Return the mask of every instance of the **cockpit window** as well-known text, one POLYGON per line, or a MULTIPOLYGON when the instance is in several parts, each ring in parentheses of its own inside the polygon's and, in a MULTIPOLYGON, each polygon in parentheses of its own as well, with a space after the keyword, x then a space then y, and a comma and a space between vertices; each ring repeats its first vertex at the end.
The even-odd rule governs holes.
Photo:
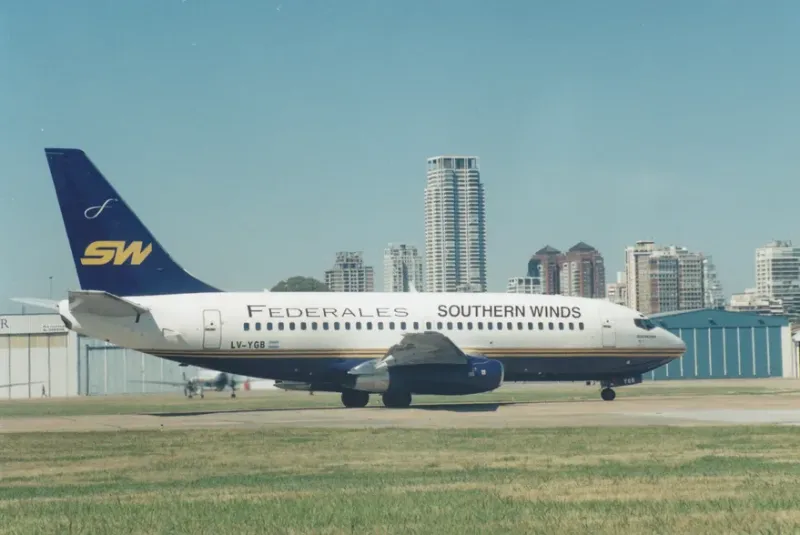
POLYGON ((646 330, 651 330, 656 328, 655 324, 652 320, 645 318, 635 318, 634 321, 635 325, 640 328, 646 330))

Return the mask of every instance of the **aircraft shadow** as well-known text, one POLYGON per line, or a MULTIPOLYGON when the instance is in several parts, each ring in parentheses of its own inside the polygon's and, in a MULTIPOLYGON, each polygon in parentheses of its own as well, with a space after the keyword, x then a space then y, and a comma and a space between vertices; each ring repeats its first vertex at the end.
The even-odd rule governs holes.
MULTIPOLYGON (((138 415, 162 417, 175 417, 198 416, 220 414, 253 413, 262 413, 296 411, 318 411, 322 410, 333 411, 347 410, 352 411, 358 409, 349 409, 345 407, 292 407, 288 408, 265 408, 243 409, 229 409, 197 411, 140 413, 138 415)), ((500 406, 541 403, 537 401, 527 402, 487 402, 444 404, 427 404, 413 405, 405 410, 441 411, 458 412, 496 412, 500 406)), ((371 406, 364 409, 397 410, 403 410, 371 406)))

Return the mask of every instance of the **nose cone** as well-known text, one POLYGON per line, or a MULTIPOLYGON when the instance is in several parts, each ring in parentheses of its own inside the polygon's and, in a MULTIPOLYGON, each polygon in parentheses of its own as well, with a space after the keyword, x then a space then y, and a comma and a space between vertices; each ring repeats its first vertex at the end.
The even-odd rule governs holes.
POLYGON ((666 330, 662 328, 662 336, 669 348, 669 349, 673 350, 678 351, 682 354, 686 351, 686 344, 681 338, 666 330))

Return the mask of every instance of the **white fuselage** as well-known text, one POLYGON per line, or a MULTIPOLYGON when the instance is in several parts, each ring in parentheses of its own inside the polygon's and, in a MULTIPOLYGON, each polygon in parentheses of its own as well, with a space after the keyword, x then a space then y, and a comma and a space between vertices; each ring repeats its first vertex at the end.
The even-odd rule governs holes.
POLYGON ((521 377, 571 374, 571 367, 584 365, 604 373, 622 373, 626 365, 636 369, 636 361, 650 363, 678 358, 686 350, 682 340, 661 328, 641 328, 642 314, 604 300, 545 295, 472 293, 345 293, 311 292, 305 293, 235 292, 125 298, 151 310, 136 322, 134 316, 115 318, 90 314, 72 315, 65 300, 59 310, 77 332, 122 346, 215 369, 240 373, 242 359, 261 361, 252 375, 285 379, 288 360, 294 371, 303 376, 303 360, 376 358, 382 356, 408 332, 439 331, 451 339, 464 352, 505 360, 508 380, 514 380, 515 373, 521 377), (529 359, 559 360, 559 364, 542 367, 529 359))

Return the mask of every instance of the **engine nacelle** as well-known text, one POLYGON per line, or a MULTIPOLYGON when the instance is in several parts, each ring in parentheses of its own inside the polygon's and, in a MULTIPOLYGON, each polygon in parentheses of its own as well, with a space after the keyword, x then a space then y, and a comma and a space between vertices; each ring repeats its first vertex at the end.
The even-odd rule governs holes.
POLYGON ((409 366, 378 366, 376 361, 365 362, 350 371, 352 378, 346 386, 350 389, 373 393, 384 393, 390 390, 400 390, 415 394, 448 395, 463 395, 481 393, 491 391, 501 386, 504 378, 504 367, 500 361, 483 357, 469 357, 469 362, 463 365, 425 364, 409 366))

